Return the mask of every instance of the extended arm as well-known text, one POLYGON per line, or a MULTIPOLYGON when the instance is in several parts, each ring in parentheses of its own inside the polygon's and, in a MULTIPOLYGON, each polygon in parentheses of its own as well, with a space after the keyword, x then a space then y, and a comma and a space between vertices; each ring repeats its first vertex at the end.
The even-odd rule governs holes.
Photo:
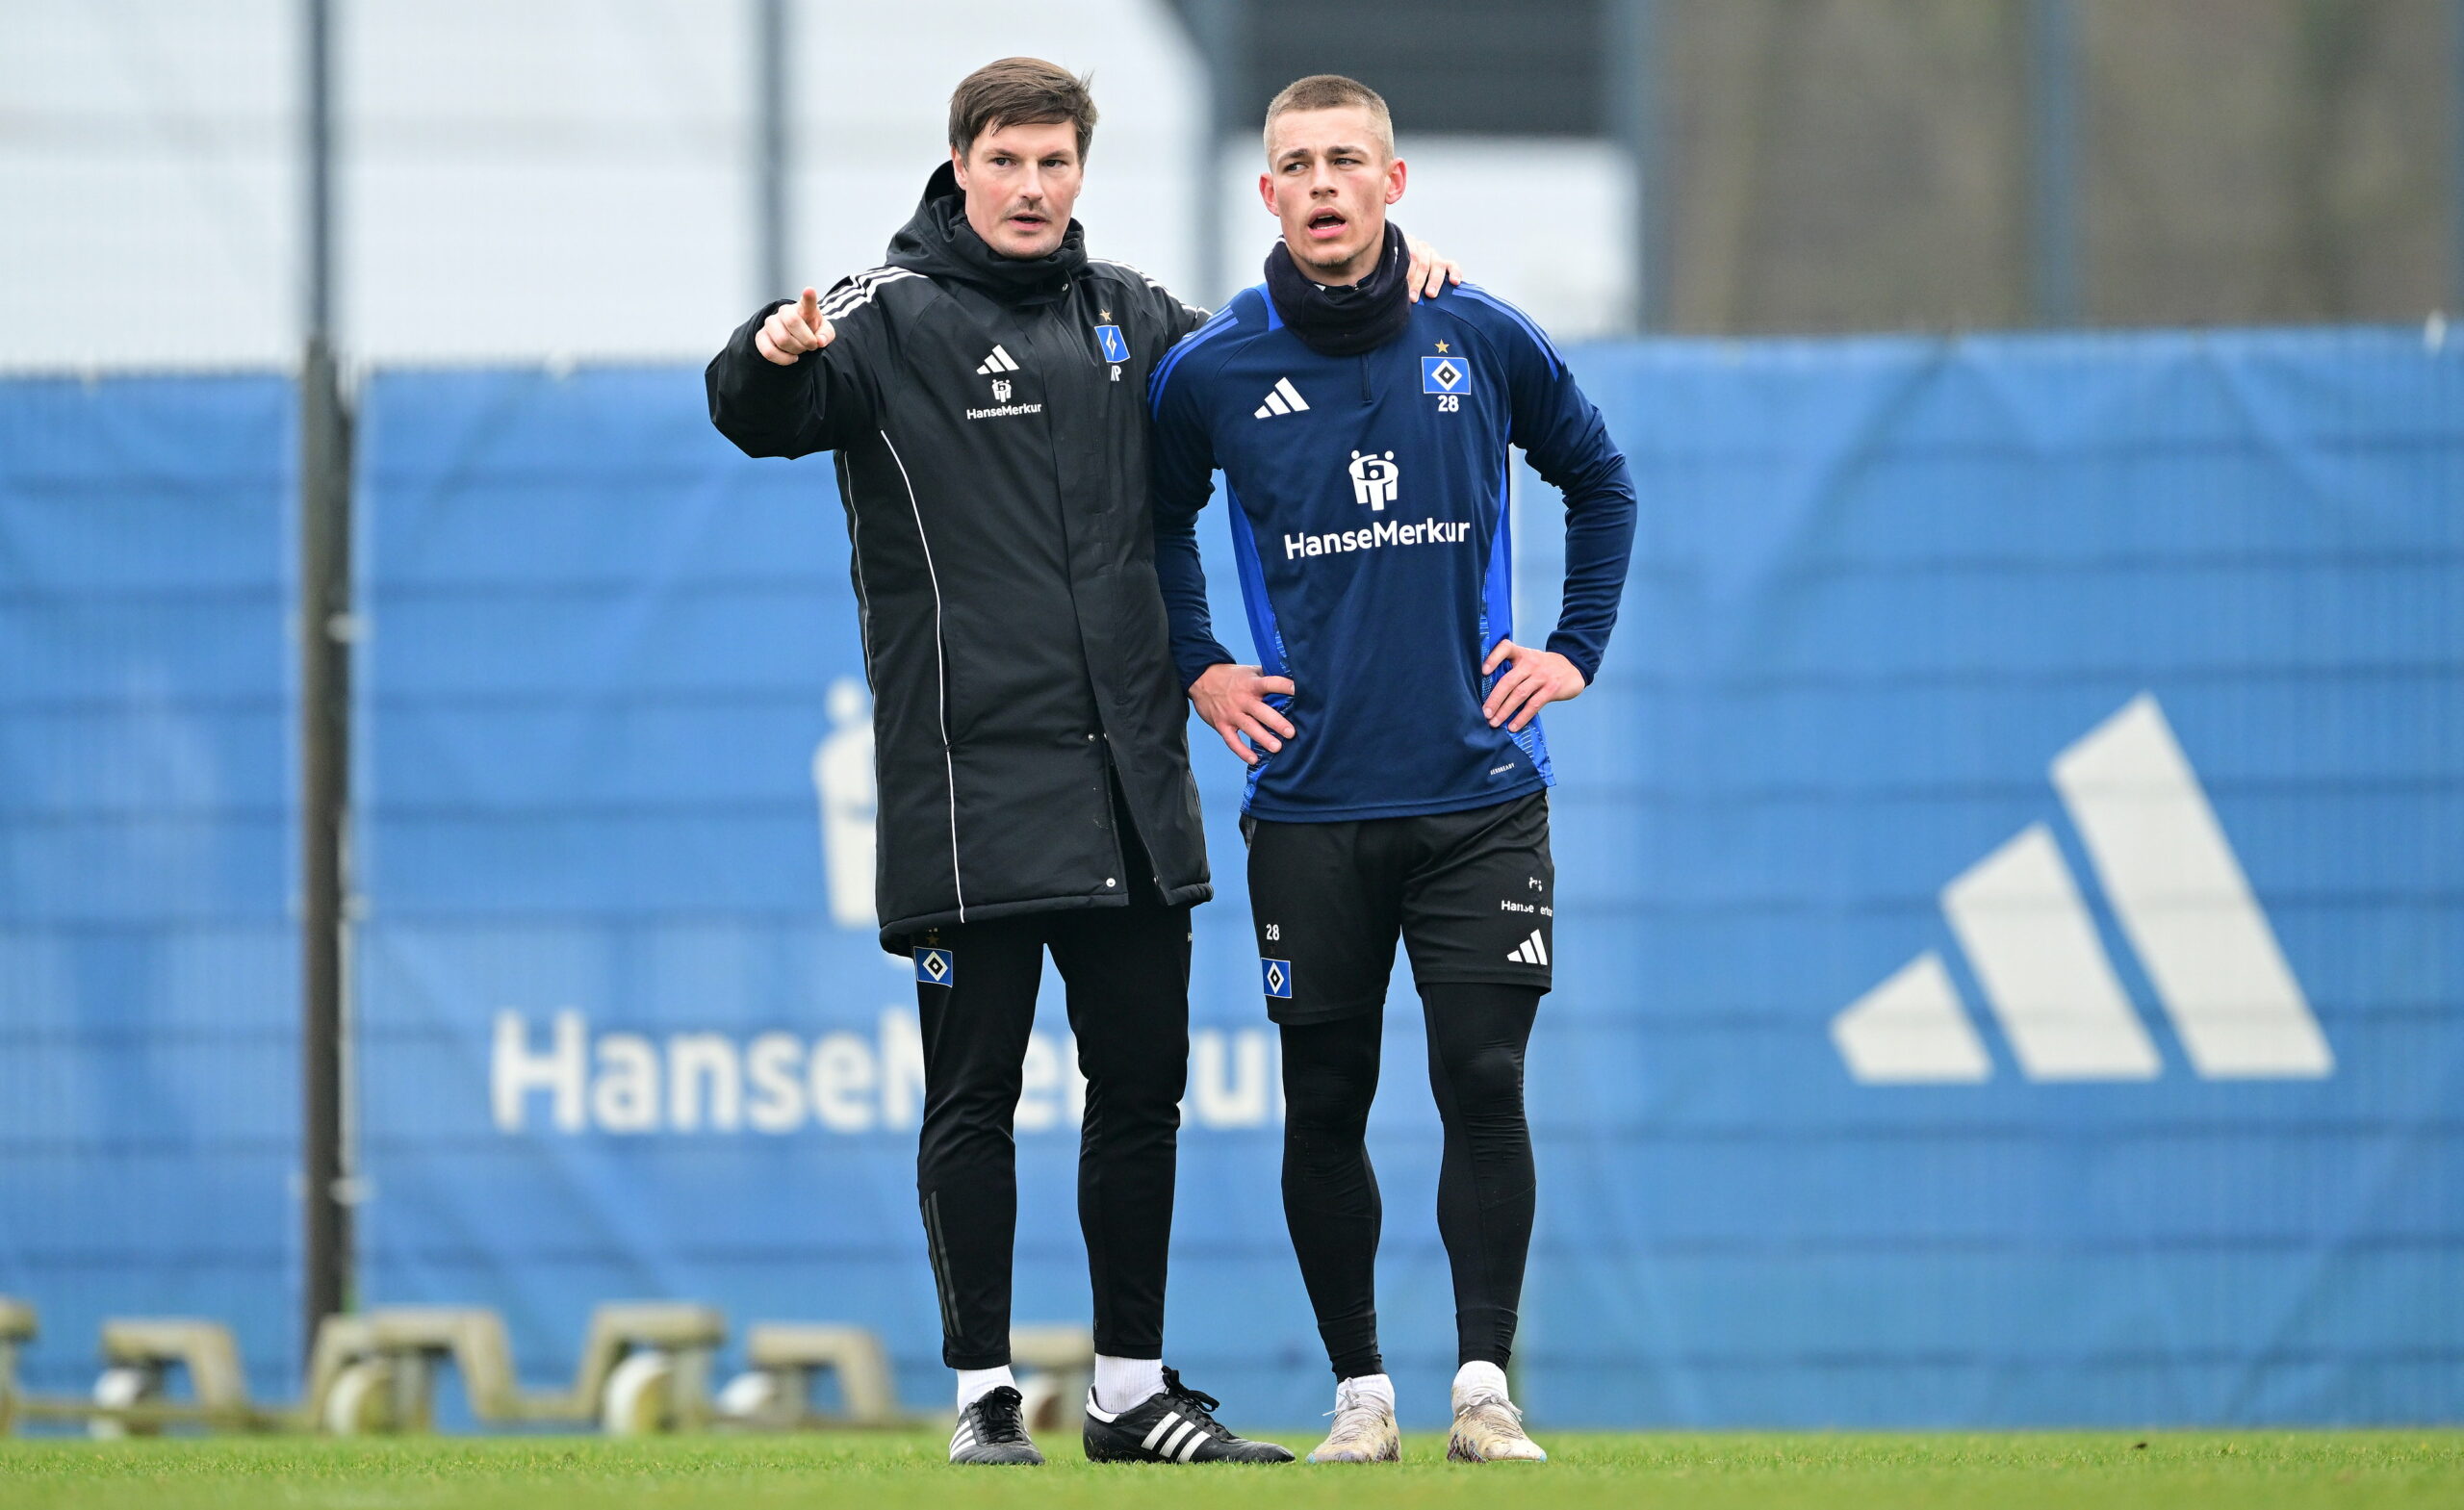
POLYGON ((706 369, 706 386, 713 425, 749 455, 794 457, 840 446, 872 426, 875 408, 857 344, 840 340, 841 331, 821 313, 822 299, 808 287, 800 301, 774 301, 738 328, 706 369))

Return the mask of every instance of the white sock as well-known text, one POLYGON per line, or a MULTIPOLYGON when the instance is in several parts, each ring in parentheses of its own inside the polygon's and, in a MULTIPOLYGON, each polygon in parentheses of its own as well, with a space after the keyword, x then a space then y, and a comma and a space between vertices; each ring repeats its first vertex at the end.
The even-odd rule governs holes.
POLYGON ((1107 1412, 1118 1412, 1132 1408, 1160 1393, 1164 1387, 1161 1359, 1132 1359, 1098 1355, 1094 1359, 1094 1393, 1097 1405, 1107 1412))
POLYGON ((1373 1399, 1381 1403, 1389 1414, 1394 1413, 1396 1402, 1395 1391, 1390 1375, 1382 1373, 1359 1376, 1343 1380, 1339 1387, 1339 1400, 1343 1392, 1348 1390, 1358 1395, 1373 1399))
POLYGON ((957 1408, 962 1411, 993 1389, 1004 1387, 1015 1388, 1015 1382, 1009 1365, 990 1369, 957 1370, 957 1408))
POLYGON ((1500 1400, 1509 1399, 1506 1376, 1499 1366, 1485 1361, 1474 1361, 1462 1365, 1454 1378, 1450 1396, 1458 1409, 1468 1399, 1480 1395, 1492 1395, 1500 1400))

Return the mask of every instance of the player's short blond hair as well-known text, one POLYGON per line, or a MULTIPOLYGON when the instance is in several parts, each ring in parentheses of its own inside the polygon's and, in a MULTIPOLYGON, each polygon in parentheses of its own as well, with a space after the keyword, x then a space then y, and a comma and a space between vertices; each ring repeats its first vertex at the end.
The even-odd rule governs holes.
POLYGON ((1272 157, 1274 122, 1282 115, 1290 112, 1355 108, 1366 111, 1385 158, 1390 162, 1397 156, 1390 111, 1382 97, 1368 86, 1346 76, 1331 74, 1306 76, 1288 85, 1274 97, 1268 108, 1263 135, 1266 151, 1272 157))

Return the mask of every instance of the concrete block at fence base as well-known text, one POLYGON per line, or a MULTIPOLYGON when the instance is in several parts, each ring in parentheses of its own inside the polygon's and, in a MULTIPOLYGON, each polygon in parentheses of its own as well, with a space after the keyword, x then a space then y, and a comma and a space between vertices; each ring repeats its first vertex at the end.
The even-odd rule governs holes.
POLYGON ((201 1412, 244 1416, 250 1412, 245 1378, 232 1329, 219 1322, 194 1318, 112 1318, 103 1323, 100 1345, 107 1364, 140 1368, 176 1366, 187 1370, 194 1403, 201 1412))
POLYGON ((425 1306, 380 1307, 355 1317, 330 1318, 320 1335, 304 1413, 321 1429, 342 1434, 428 1429, 433 1423, 434 1369, 449 1360, 460 1373, 473 1415, 483 1423, 601 1424, 618 1431, 695 1429, 709 1421, 709 1363, 726 1337, 725 1318, 716 1309, 689 1303, 629 1302, 600 1306, 593 1314, 570 1390, 541 1393, 523 1392, 501 1316, 486 1308, 425 1306))
POLYGON ((748 1334, 747 1360, 753 1370, 773 1376, 773 1387, 751 1392, 745 1423, 782 1427, 831 1426, 886 1427, 902 1423, 887 1351, 877 1334, 860 1326, 771 1322, 755 1325, 748 1334), (835 1375, 842 1403, 839 1412, 816 1412, 809 1405, 814 1378, 826 1371, 835 1375))
POLYGON ((16 1351, 38 1334, 37 1315, 32 1305, 0 1296, 0 1435, 24 1419, 82 1423, 98 1439, 154 1434, 173 1424, 240 1431, 272 1430, 286 1424, 284 1414, 250 1402, 237 1344, 227 1324, 197 1318, 112 1318, 103 1323, 101 1344, 105 1367, 90 1396, 29 1396, 18 1387, 16 1351), (178 1400, 167 1395, 168 1377, 175 1369, 188 1374, 192 1396, 178 1400))
POLYGON ((660 1429, 694 1430, 706 1428, 711 1420, 711 1369, 715 1353, 727 1339, 724 1316, 714 1308, 692 1303, 629 1302, 603 1305, 594 1312, 573 1392, 574 1399, 599 1403, 603 1424, 622 1424, 604 1409, 616 1370, 633 1352, 656 1351, 672 1361, 663 1388, 666 1403, 658 1421, 660 1429))
POLYGON ((249 1399, 239 1349, 232 1329, 222 1322, 193 1318, 106 1318, 101 1331, 101 1349, 106 1365, 87 1415, 90 1433, 98 1437, 154 1433, 168 1424, 192 1424, 229 1430, 263 1430, 280 1424, 278 1414, 259 1408, 249 1399), (192 1396, 185 1401, 167 1398, 167 1380, 173 1369, 186 1372, 192 1396))
POLYGON ((38 1334, 38 1321, 34 1306, 6 1296, 0 1296, 0 1437, 9 1434, 13 1428, 18 1404, 17 1355, 20 1348, 38 1334))
POLYGON ((1031 1430, 1075 1429, 1080 1416, 1080 1402, 1091 1384, 1094 1346, 1091 1328, 1066 1324, 1014 1325, 1011 1337, 1012 1364, 1018 1376, 1025 1419, 1031 1430))

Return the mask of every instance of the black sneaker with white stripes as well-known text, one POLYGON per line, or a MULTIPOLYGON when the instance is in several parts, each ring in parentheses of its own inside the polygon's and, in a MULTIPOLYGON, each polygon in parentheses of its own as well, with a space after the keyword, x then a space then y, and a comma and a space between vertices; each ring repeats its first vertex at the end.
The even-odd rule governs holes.
POLYGON ((1006 1386, 991 1389, 961 1411, 949 1446, 949 1461, 954 1464, 999 1465, 1042 1465, 1045 1460, 1033 1444, 1023 1424, 1021 1393, 1016 1389, 1006 1386))
POLYGON ((1176 1463, 1210 1462, 1282 1463, 1294 1461, 1294 1454, 1280 1446, 1240 1438, 1212 1418, 1219 1400, 1183 1385, 1175 1369, 1164 1369, 1165 1390, 1140 1404, 1117 1414, 1101 1411, 1091 1390, 1087 1404, 1083 1442, 1089 1461, 1103 1463, 1176 1463))

